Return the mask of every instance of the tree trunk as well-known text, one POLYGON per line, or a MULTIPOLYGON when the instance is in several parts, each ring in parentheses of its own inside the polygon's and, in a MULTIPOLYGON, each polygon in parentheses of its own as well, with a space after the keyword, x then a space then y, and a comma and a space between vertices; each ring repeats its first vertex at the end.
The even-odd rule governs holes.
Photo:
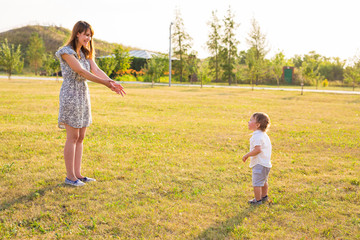
POLYGON ((183 71, 182 60, 183 62, 182 58, 182 54, 180 54, 180 82, 182 82, 183 78, 183 71))
POLYGON ((228 74, 229 74, 228 78, 229 86, 231 85, 231 72, 230 67, 231 57, 230 52, 230 48, 229 46, 229 50, 228 63, 228 68, 229 66, 228 72, 229 70, 228 74))
POLYGON ((216 51, 215 61, 216 75, 216 79, 215 79, 217 83, 219 79, 218 78, 218 54, 216 51))

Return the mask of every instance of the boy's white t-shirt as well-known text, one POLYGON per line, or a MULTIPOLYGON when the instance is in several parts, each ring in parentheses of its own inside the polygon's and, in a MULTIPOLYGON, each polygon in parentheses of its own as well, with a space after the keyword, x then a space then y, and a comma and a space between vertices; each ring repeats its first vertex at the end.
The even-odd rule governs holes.
POLYGON ((261 149, 261 151, 258 155, 251 157, 250 158, 250 168, 254 167, 255 165, 259 164, 265 167, 271 168, 272 167, 271 163, 271 159, 272 147, 270 139, 266 132, 264 132, 260 130, 255 130, 257 131, 254 131, 251 138, 250 139, 250 151, 252 151, 255 147, 256 146, 260 145, 261 149))

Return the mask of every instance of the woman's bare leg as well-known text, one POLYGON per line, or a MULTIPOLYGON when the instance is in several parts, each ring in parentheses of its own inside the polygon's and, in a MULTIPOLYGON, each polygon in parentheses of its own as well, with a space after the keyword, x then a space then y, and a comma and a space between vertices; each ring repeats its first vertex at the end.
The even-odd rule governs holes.
POLYGON ((82 128, 81 128, 79 132, 79 137, 76 143, 75 154, 75 167, 74 165, 75 172, 75 176, 78 178, 83 178, 83 176, 81 174, 81 165, 83 149, 83 142, 85 135, 86 131, 86 127, 82 128))
POLYGON ((76 144, 79 138, 80 132, 80 130, 78 129, 65 124, 66 132, 67 135, 64 150, 64 155, 65 163, 67 174, 67 178, 73 181, 77 180, 77 178, 75 174, 75 156, 76 144))

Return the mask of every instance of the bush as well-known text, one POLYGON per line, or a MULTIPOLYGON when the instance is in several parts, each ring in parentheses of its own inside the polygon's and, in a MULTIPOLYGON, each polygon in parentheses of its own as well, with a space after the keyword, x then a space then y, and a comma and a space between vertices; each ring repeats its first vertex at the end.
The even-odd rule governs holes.
POLYGON ((132 82, 136 81, 136 78, 134 76, 126 74, 126 75, 118 76, 114 79, 117 81, 132 82))
POLYGON ((137 81, 144 82, 144 77, 143 76, 139 76, 137 79, 137 81))
POLYGON ((323 80, 321 84, 323 88, 324 87, 328 87, 329 83, 327 79, 323 80))

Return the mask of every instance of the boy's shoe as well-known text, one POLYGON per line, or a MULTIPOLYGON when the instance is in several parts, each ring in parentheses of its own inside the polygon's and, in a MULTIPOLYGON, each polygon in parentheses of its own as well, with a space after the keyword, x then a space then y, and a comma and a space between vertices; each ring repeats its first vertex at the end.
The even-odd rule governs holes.
POLYGON ((80 178, 78 179, 84 183, 87 182, 91 182, 96 181, 96 179, 85 177, 84 178, 80 178))
POLYGON ((65 184, 72 185, 72 186, 76 186, 76 187, 85 185, 86 184, 78 179, 75 181, 69 180, 71 179, 66 178, 65 180, 65 184))
POLYGON ((262 200, 257 201, 255 198, 251 200, 248 202, 248 203, 252 205, 261 205, 262 204, 262 200))
POLYGON ((266 197, 262 197, 261 201, 262 199, 262 202, 264 202, 268 201, 268 195, 264 196, 266 197))

